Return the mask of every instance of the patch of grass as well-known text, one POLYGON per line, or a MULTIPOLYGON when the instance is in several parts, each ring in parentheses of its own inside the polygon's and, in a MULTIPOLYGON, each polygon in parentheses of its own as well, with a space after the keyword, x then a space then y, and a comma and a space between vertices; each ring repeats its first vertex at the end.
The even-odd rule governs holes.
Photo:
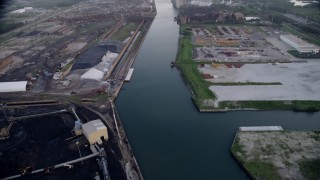
POLYGON ((236 137, 236 138, 231 149, 231 151, 236 158, 242 163, 244 162, 245 154, 244 150, 243 149, 244 145, 240 144, 240 140, 239 137, 236 137))
POLYGON ((303 176, 307 179, 310 180, 316 180, 320 179, 320 159, 315 159, 317 160, 307 160, 301 161, 298 163, 303 176))
POLYGON ((320 101, 234 101, 224 101, 219 103, 219 108, 227 108, 231 109, 246 108, 250 108, 262 110, 290 110, 306 112, 313 112, 320 111, 320 101))
POLYGON ((57 7, 63 8, 64 7, 68 7, 78 3, 84 0, 67 0, 69 1, 59 0, 52 1, 46 0, 35 0, 37 1, 33 1, 31 5, 32 7, 41 8, 46 8, 51 9, 57 7))
POLYGON ((259 161, 255 160, 257 161, 253 161, 245 162, 244 165, 245 169, 249 172, 249 174, 256 179, 262 179, 275 180, 279 180, 281 179, 278 173, 277 172, 277 168, 271 163, 270 163, 259 161))
POLYGON ((97 94, 91 98, 94 100, 97 101, 107 101, 109 97, 107 94, 108 93, 100 93, 98 94, 97 94))
POLYGON ((278 82, 220 82, 218 83, 214 82, 210 84, 213 84, 211 85, 227 86, 237 86, 241 85, 239 86, 248 85, 282 85, 282 83, 278 82))
POLYGON ((124 26, 120 29, 114 34, 113 33, 112 39, 120 41, 123 41, 124 40, 131 35, 131 31, 135 31, 138 28, 139 24, 132 22, 130 23, 129 23, 124 26))
POLYGON ((287 167, 292 166, 292 163, 287 160, 283 160, 285 161, 283 162, 287 167))
POLYGON ((298 31, 292 27, 290 27, 287 25, 282 25, 282 29, 285 31, 289 32, 311 43, 315 44, 319 46, 320 44, 320 40, 318 38, 314 38, 309 35, 308 35, 304 33, 302 33, 298 31))
POLYGON ((203 104, 203 100, 208 99, 216 99, 216 97, 213 92, 209 89, 210 83, 203 79, 200 72, 199 72, 197 68, 197 64, 192 60, 192 48, 193 48, 191 40, 191 33, 186 30, 186 26, 182 26, 180 31, 183 32, 184 36, 179 39, 179 48, 177 57, 176 62, 178 66, 182 73, 182 75, 186 81, 186 82, 190 87, 194 95, 194 100, 198 108, 202 108, 204 106, 203 104))
POLYGON ((273 154, 273 146, 269 144, 267 145, 266 146, 266 147, 261 149, 261 150, 264 154, 269 156, 269 155, 273 154))
POLYGON ((310 136, 316 140, 316 141, 320 141, 320 131, 315 131, 313 132, 315 133, 310 136))
POLYGON ((24 25, 24 23, 13 23, 1 22, 0 25, 0 34, 3 34, 10 31, 20 27, 24 25))

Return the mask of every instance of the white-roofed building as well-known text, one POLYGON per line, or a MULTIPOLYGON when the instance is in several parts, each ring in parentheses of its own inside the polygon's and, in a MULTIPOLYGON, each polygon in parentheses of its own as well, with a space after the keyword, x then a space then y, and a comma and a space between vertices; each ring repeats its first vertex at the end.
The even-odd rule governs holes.
POLYGON ((0 82, 0 93, 11 92, 21 92, 26 91, 27 81, 17 81, 15 82, 0 82))
POLYGON ((106 140, 107 142, 108 138, 108 133, 107 128, 102 122, 100 119, 98 119, 86 123, 82 125, 82 127, 83 133, 91 145, 92 144, 96 143, 100 144, 102 143, 102 139, 106 140))
POLYGON ((283 128, 280 126, 250 126, 248 127, 239 127, 238 130, 241 131, 283 131, 283 128))
POLYGON ((244 17, 245 21, 253 21, 260 20, 260 18, 258 17, 246 16, 248 17, 244 17))
POLYGON ((101 71, 94 68, 89 69, 86 73, 84 73, 81 77, 81 79, 90 79, 100 81, 103 77, 104 73, 101 71))
POLYGON ((280 39, 289 45, 294 48, 300 53, 319 53, 319 47, 316 47, 316 46, 309 43, 293 35, 289 34, 285 35, 280 35, 280 39))

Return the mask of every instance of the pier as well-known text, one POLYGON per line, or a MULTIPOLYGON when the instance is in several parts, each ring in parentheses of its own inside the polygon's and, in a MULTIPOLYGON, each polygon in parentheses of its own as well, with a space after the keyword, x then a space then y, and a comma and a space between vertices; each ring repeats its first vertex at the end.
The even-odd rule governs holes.
POLYGON ((134 68, 130 68, 125 79, 126 82, 129 82, 130 81, 133 74, 134 68))

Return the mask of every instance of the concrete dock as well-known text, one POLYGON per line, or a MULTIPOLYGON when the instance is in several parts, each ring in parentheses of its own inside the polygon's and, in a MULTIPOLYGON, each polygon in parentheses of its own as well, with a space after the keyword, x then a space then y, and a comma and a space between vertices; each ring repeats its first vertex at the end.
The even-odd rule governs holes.
POLYGON ((133 74, 134 68, 130 68, 125 79, 125 82, 129 82, 130 81, 133 74))

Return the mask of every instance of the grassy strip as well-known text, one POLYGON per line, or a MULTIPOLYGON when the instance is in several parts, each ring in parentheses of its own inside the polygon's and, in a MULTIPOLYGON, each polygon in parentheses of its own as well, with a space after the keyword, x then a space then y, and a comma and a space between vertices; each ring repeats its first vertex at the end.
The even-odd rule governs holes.
POLYGON ((216 83, 218 82, 215 82, 211 83, 212 85, 227 86, 236 86, 251 85, 282 85, 282 83, 278 82, 222 82, 216 83))
POLYGON ((305 59, 319 59, 320 57, 320 53, 315 54, 307 53, 300 54, 298 51, 294 50, 288 50, 287 52, 294 56, 295 57, 305 59))
POLYGON ((131 22, 132 23, 127 24, 115 33, 112 37, 112 39, 120 41, 126 40, 125 39, 130 36, 131 31, 135 31, 138 28, 139 24, 131 22))
POLYGON ((255 179, 261 179, 276 180, 280 180, 281 178, 277 172, 277 168, 273 165, 275 164, 259 161, 247 161, 249 162, 245 162, 244 165, 245 169, 251 174, 251 176, 255 177, 255 179))
POLYGON ((315 44, 319 46, 320 46, 320 40, 318 39, 316 39, 300 32, 294 29, 293 28, 286 25, 282 25, 282 29, 285 31, 289 32, 297 36, 298 36, 307 41, 315 44))
POLYGON ((236 137, 232 146, 231 149, 232 154, 237 158, 240 163, 243 163, 245 159, 244 160, 245 156, 245 153, 243 149, 244 147, 244 145, 240 144, 240 141, 239 137, 236 137))
POLYGON ((186 35, 179 39, 179 48, 177 57, 176 62, 178 66, 182 73, 182 75, 185 79, 188 85, 189 85, 193 92, 194 96, 193 98, 198 108, 202 108, 201 107, 203 103, 203 100, 208 99, 215 99, 216 97, 209 89, 210 83, 204 80, 201 75, 197 68, 197 64, 192 60, 192 48, 193 48, 191 40, 191 33, 187 31, 185 26, 181 26, 181 27, 180 31, 184 33, 186 35))
POLYGON ((320 111, 320 101, 299 101, 293 100, 295 101, 238 101, 234 102, 232 101, 228 101, 220 102, 219 104, 219 108, 227 108, 231 109, 246 108, 250 108, 262 110, 289 110, 300 111, 311 112, 320 111))
POLYGON ((320 166, 320 159, 316 159, 318 160, 308 160, 302 161, 298 163, 301 171, 304 177, 309 180, 316 180, 320 179, 320 170, 319 172, 320 166))

